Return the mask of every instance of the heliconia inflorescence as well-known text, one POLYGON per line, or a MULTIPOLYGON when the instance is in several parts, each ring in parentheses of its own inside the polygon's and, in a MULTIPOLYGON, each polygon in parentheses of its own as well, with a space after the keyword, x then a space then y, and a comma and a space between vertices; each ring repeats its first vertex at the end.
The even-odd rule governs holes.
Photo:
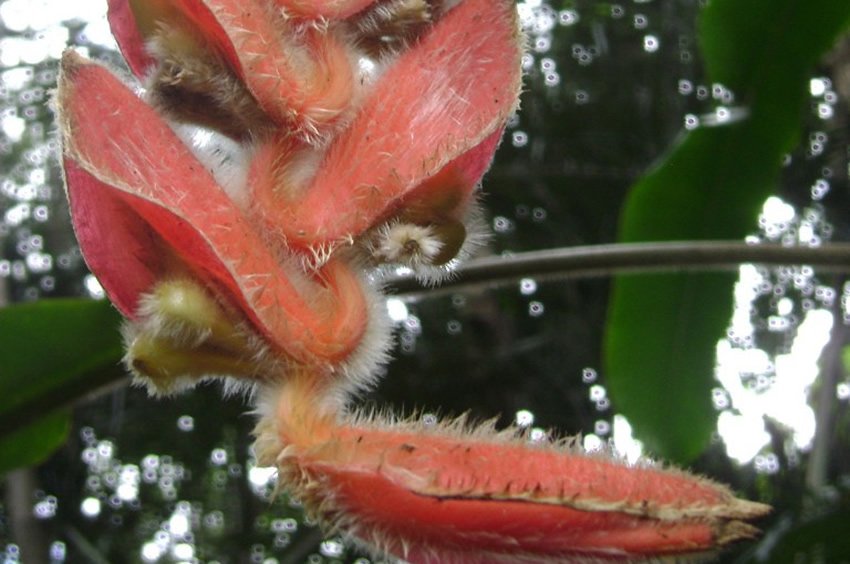
POLYGON ((519 97, 523 41, 512 0, 109 0, 109 22, 141 90, 114 72, 69 50, 63 58, 56 101, 68 198, 76 233, 88 264, 125 318, 126 366, 154 394, 171 394, 212 376, 255 391, 258 404, 256 455, 261 463, 278 466, 280 487, 299 499, 320 524, 374 553, 414 563, 627 561, 705 553, 758 532, 745 521, 767 513, 767 506, 734 498, 729 490, 708 480, 645 462, 631 465, 606 454, 583 452, 574 440, 531 441, 523 432, 468 424, 464 419, 430 424, 357 414, 352 395, 374 384, 392 342, 374 270, 396 265, 411 267, 423 280, 438 283, 483 238, 475 194, 519 97))

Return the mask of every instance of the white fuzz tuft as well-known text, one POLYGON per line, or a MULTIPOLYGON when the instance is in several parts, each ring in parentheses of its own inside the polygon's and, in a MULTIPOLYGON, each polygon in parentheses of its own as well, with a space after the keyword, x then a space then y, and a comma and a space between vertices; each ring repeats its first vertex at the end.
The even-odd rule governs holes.
POLYGON ((380 228, 372 248, 372 255, 380 261, 400 264, 414 268, 431 263, 445 245, 439 240, 431 226, 423 226, 400 222, 392 222, 380 228))
POLYGON ((368 325, 358 347, 346 360, 339 369, 344 377, 339 379, 329 395, 335 405, 342 407, 346 405, 356 396, 373 388, 382 376, 382 367, 388 363, 391 357, 390 352, 394 345, 392 334, 392 325, 387 312, 384 296, 365 278, 361 278, 361 287, 368 305, 368 325))
POLYGON ((486 244, 490 237, 488 226, 484 220, 481 207, 476 201, 469 205, 462 220, 465 236, 456 255, 443 264, 434 264, 434 259, 439 259, 445 245, 434 227, 418 225, 396 221, 378 228, 366 245, 366 250, 378 264, 377 278, 392 276, 399 266, 410 268, 421 283, 430 286, 436 286, 452 276, 456 267, 465 260, 472 257, 486 244))
POLYGON ((416 277, 420 282, 429 286, 436 286, 453 276, 456 268, 464 261, 476 255, 481 248, 485 246, 490 239, 491 233, 487 224, 484 220, 484 214, 479 202, 473 202, 469 206, 463 218, 463 222, 466 232, 465 238, 457 254, 453 259, 442 265, 422 265, 414 270, 416 277))

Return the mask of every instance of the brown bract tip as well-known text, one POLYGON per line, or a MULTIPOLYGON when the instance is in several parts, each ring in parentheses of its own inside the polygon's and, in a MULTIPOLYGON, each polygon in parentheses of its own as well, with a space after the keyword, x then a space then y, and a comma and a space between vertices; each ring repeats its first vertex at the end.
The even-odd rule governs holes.
POLYGON ((60 64, 60 85, 63 77, 72 78, 75 73, 82 67, 93 63, 88 59, 77 52, 73 49, 67 49, 63 52, 60 64))
POLYGON ((772 511, 772 507, 769 505, 738 498, 736 498, 727 506, 727 516, 730 517, 744 519, 752 519, 764 516, 768 514, 772 511))
POLYGON ((742 521, 730 521, 719 524, 715 530, 715 542, 717 546, 724 546, 739 541, 757 538, 761 532, 758 528, 742 521))
POLYGON ((78 73, 85 66, 92 63, 73 49, 66 49, 63 53, 60 61, 57 88, 52 103, 56 114, 63 145, 63 152, 67 150, 72 144, 69 138, 71 127, 68 115, 66 111, 70 100, 73 96, 71 92, 78 73))

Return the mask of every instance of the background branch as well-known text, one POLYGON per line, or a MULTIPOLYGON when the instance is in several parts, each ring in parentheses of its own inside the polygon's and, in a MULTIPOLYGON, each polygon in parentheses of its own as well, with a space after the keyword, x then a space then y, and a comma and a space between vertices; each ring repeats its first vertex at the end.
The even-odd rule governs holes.
POLYGON ((422 285, 412 274, 386 277, 386 290, 393 294, 425 297, 439 292, 464 290, 479 286, 493 286, 513 283, 523 278, 556 279, 580 277, 609 276, 624 273, 642 273, 667 271, 736 269, 742 263, 782 265, 804 264, 828 271, 850 271, 850 244, 834 243, 817 247, 790 247, 774 244, 751 244, 735 241, 683 241, 579 246, 472 259, 459 266, 453 276, 435 288, 422 285))

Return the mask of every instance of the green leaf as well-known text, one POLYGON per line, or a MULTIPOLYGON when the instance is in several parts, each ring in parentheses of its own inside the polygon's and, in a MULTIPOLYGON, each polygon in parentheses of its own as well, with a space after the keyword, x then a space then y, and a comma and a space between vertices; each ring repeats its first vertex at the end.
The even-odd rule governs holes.
MULTIPOLYGON (((799 138, 801 119, 805 110, 809 74, 814 64, 850 21, 850 2, 786 0, 713 0, 700 16, 700 42, 710 78, 732 90, 736 98, 731 111, 744 119, 712 127, 701 127, 682 136, 670 154, 632 188, 621 215, 621 242, 677 240, 739 239, 755 229, 759 209, 776 186, 782 157, 799 138)), ((639 437, 657 454, 683 463, 693 459, 704 449, 716 424, 710 400, 716 343, 722 336, 731 314, 733 277, 726 274, 684 274, 618 277, 615 281, 605 343, 606 378, 615 407, 631 420, 639 437)))
POLYGON ((70 426, 70 414, 63 410, 53 413, 0 438, 0 475, 15 468, 37 464, 46 459, 51 453, 65 442, 70 426))
POLYGON ((0 368, 0 440, 0 460, 9 460, 5 449, 12 453, 24 440, 34 444, 55 446, 66 415, 56 411, 102 386, 122 377, 125 373, 120 364, 122 347, 119 329, 120 316, 107 302, 86 300, 47 300, 0 309, 0 368))

